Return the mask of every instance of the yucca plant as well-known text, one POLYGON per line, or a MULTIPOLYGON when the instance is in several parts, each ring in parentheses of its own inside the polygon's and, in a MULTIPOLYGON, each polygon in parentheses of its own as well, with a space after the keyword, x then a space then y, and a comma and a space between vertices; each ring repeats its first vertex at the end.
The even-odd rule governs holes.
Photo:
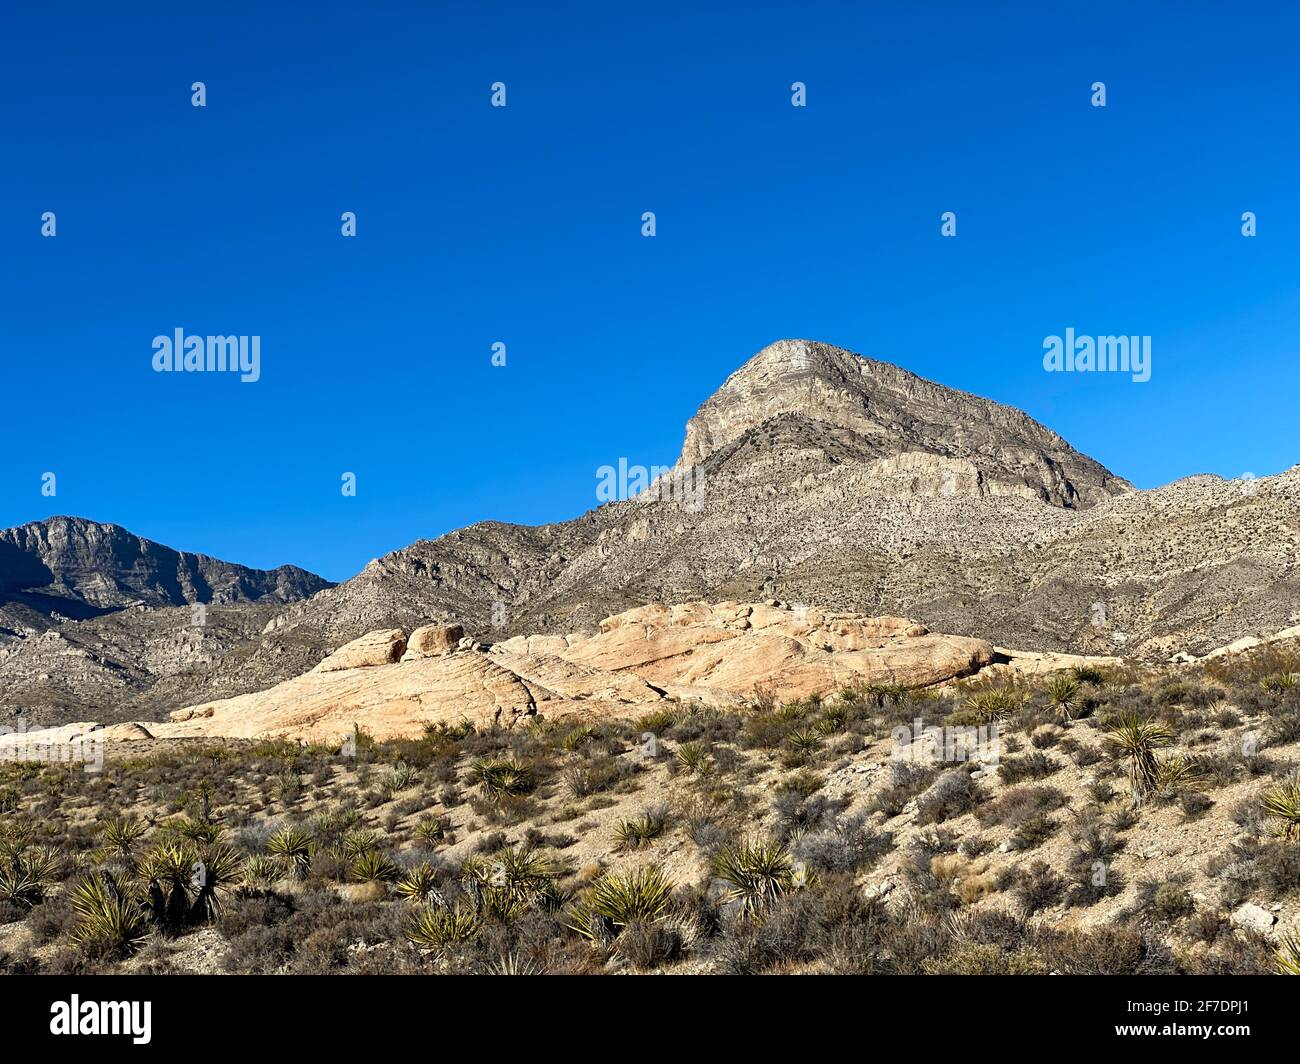
POLYGON ((679 767, 688 774, 705 774, 711 767, 713 761, 708 748, 704 743, 697 741, 688 741, 679 745, 674 754, 675 759, 679 767))
POLYGON ((245 859, 241 881, 245 887, 254 891, 269 891, 281 877, 284 871, 282 865, 272 857, 260 854, 255 854, 245 859))
POLYGON ((1266 676, 1259 680, 1259 688, 1266 693, 1282 694, 1290 690, 1300 683, 1300 673, 1292 672, 1277 673, 1266 676))
POLYGON ((1288 777, 1265 790, 1260 799, 1263 813, 1277 822, 1278 832, 1283 838, 1293 842, 1300 841, 1300 773, 1288 777))
POLYGON ((974 692, 968 695, 964 704, 967 710, 981 723, 992 723, 1002 720, 1022 706, 1022 699, 1012 688, 1002 687, 974 692))
POLYGON ((62 858, 58 851, 46 847, 25 851, 0 864, 0 900, 31 909, 43 900, 48 886, 57 879, 62 863, 62 858))
POLYGON ((359 829, 345 833, 337 849, 343 858, 350 861, 366 853, 376 850, 379 846, 381 838, 378 832, 372 829, 359 829))
POLYGON ((1071 669, 1073 678, 1082 684, 1089 684, 1099 687, 1105 683, 1105 675, 1099 667, 1088 665, 1083 665, 1071 669))
POLYGON ((211 845, 220 841, 225 833, 225 829, 212 821, 193 817, 185 817, 178 820, 170 822, 165 825, 166 830, 196 844, 211 845))
POLYGON ((304 878, 310 865, 312 840, 308 832, 296 827, 286 827, 272 835, 265 845, 269 854, 282 860, 293 875, 299 879, 304 878))
POLYGON ((411 901, 427 902, 431 899, 441 899, 437 887, 438 877, 434 868, 427 862, 423 862, 401 875, 396 884, 396 890, 399 895, 411 901))
POLYGON ((1292 932, 1284 936, 1275 955, 1278 974, 1287 975, 1300 975, 1300 933, 1292 932))
POLYGON ((146 824, 133 818, 117 817, 105 823, 101 830, 105 841, 116 855, 133 868, 135 864, 135 847, 149 830, 146 824))
POLYGON ((219 844, 202 849, 193 867, 191 885, 194 895, 191 905, 191 921, 212 920, 220 914, 224 898, 242 884, 245 869, 242 855, 231 845, 219 844))
POLYGON ((814 729, 794 729, 785 736, 785 742, 799 754, 807 756, 816 751, 822 744, 822 738, 814 729))
POLYGON ((597 737, 597 731, 593 726, 583 725, 572 729, 566 734, 561 742, 562 749, 573 753, 597 737))
POLYGON ((1073 676, 1066 674, 1061 674, 1053 677, 1047 684, 1047 703, 1063 721, 1072 721, 1083 707, 1080 681, 1073 676))
POLYGON ((663 807, 657 807, 645 811, 637 817, 619 820, 615 825, 613 832, 614 840, 621 849, 637 849, 662 834, 667 824, 667 810, 663 807))
POLYGON ((488 974, 495 975, 511 975, 528 976, 545 974, 545 969, 541 964, 530 958, 525 958, 516 953, 511 952, 504 954, 496 960, 488 964, 487 969, 488 974))
POLYGON ((794 884, 794 871, 792 858, 787 848, 780 843, 758 839, 748 839, 739 844, 723 847, 712 860, 712 871, 714 876, 731 886, 726 895, 728 901, 739 901, 744 911, 750 913, 759 911, 777 899, 794 884))
POLYGON ((414 830, 415 835, 428 846, 434 847, 445 839, 449 828, 447 821, 436 816, 425 816, 417 823, 414 830))
POLYGON ((402 870, 387 854, 372 849, 358 854, 352 861, 348 868, 349 878, 359 883, 390 882, 399 878, 402 870))
POLYGON ((1155 790, 1158 794, 1166 795, 1179 790, 1200 775, 1201 767, 1194 759, 1180 755, 1170 755, 1170 756, 1157 758, 1155 790))
POLYGON ((189 924, 193 893, 197 893, 197 886, 193 881, 195 877, 196 854, 184 841, 175 839, 161 839, 142 859, 139 866, 140 879, 146 884, 147 906, 152 922, 166 931, 175 931, 189 924))
POLYGON ((105 957, 125 957, 136 951, 144 941, 148 933, 144 914, 139 903, 120 887, 110 874, 103 873, 82 879, 70 893, 69 900, 79 920, 70 937, 73 942, 88 954, 105 957))
POLYGON ((1114 727, 1104 736, 1126 761, 1134 806, 1140 804, 1143 799, 1158 789, 1160 782, 1160 764, 1155 751, 1173 741, 1174 733, 1166 724, 1155 720, 1141 718, 1131 713, 1122 717, 1114 727))
POLYGON ((408 922, 406 932, 407 938, 418 947, 442 951, 475 938, 482 925, 481 918, 473 908, 459 903, 454 906, 436 905, 423 908, 412 915, 408 922))
POLYGON ((640 868, 606 875, 588 888, 571 908, 567 922, 569 928, 594 941, 602 941, 612 937, 615 932, 635 920, 656 920, 668 912, 674 885, 658 864, 649 864, 640 868))
POLYGON ((529 793, 534 789, 535 783, 531 768, 512 759, 480 759, 473 761, 471 768, 472 775, 487 797, 495 801, 508 797, 518 797, 529 793))

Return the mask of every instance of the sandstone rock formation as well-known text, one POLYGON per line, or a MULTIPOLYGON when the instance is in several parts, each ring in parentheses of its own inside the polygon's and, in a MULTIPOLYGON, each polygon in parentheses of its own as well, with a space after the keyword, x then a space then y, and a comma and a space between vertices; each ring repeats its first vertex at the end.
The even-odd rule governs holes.
POLYGON ((389 629, 369 633, 349 642, 325 658, 314 670, 318 672, 333 672, 391 664, 401 659, 407 647, 406 634, 400 629, 389 629))
POLYGON ((420 627, 412 632, 407 642, 407 648, 402 660, 415 660, 421 658, 439 656, 454 651, 464 636, 464 630, 460 624, 451 625, 428 625, 420 627))
MULTIPOLYGON (((217 737, 246 738, 281 737, 315 741, 339 740, 358 724, 377 738, 418 735, 427 723, 466 719, 479 726, 509 726, 541 712, 548 718, 634 716, 668 700, 697 700, 720 706, 738 706, 761 686, 784 700, 874 683, 928 686, 970 675, 995 661, 994 648, 982 640, 933 634, 911 619, 785 608, 777 604, 697 603, 642 607, 603 620, 598 633, 514 638, 487 649, 472 649, 467 640, 433 656, 401 654, 407 642, 401 629, 374 631, 344 646, 310 672, 263 691, 186 707, 160 723, 121 725, 100 733, 106 739, 217 737)), ((447 648, 455 631, 447 626, 435 639, 447 648)), ((76 734, 98 726, 81 724, 76 734)))

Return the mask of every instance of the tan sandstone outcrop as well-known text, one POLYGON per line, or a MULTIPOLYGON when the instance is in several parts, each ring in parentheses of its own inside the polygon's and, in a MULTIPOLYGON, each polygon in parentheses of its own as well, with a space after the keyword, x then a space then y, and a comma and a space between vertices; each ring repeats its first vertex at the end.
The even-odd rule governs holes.
POLYGON ((413 631, 407 641, 406 650, 401 660, 406 661, 438 656, 453 652, 464 635, 463 627, 457 623, 450 625, 430 625, 419 627, 413 631))
POLYGON ((780 603, 692 602, 638 607, 604 619, 595 633, 517 637, 488 648, 461 637, 457 626, 432 625, 416 629, 408 643, 400 629, 375 631, 342 647, 313 670, 262 691, 185 707, 165 722, 104 728, 103 738, 272 737, 326 742, 342 740, 358 724, 377 739, 417 736, 429 722, 467 720, 478 726, 509 726, 540 713, 549 719, 635 717, 669 700, 696 701, 722 707, 740 706, 762 687, 784 700, 882 682, 922 688, 972 675, 1001 661, 1036 671, 1069 666, 1084 660, 1064 655, 1020 655, 999 651, 981 639, 932 633, 914 620, 788 606, 780 603))
POLYGON ((399 660, 406 648, 406 635, 401 629, 387 629, 368 633, 344 645, 319 663, 314 672, 331 672, 348 670, 357 668, 382 666, 399 660))

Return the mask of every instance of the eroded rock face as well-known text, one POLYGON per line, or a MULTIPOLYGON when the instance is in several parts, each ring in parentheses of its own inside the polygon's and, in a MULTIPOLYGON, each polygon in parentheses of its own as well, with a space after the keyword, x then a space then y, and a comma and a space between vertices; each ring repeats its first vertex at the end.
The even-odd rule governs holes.
POLYGON ((407 645, 405 633, 400 629, 387 629, 368 633, 344 645, 320 662, 314 672, 335 672, 359 668, 380 666, 396 662, 402 657, 407 645))

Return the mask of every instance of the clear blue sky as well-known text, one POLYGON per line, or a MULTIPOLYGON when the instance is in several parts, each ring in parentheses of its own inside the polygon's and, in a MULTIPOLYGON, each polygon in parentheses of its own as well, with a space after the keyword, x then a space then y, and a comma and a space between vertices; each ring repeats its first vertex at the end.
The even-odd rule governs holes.
POLYGON ((595 469, 606 463, 672 463, 688 416, 750 354, 781 336, 823 339, 1024 409, 1142 488, 1197 472, 1269 474, 1300 462, 1295 417, 1300 294, 1300 16, 1278 4, 658 3, 476 4, 250 5, 16 5, 6 11, 0 180, 0 333, 5 369, 0 526, 66 512, 114 522, 166 543, 262 567, 292 562, 341 580, 383 552, 485 518, 532 523, 569 518, 594 505, 595 469), (1044 373, 1041 341, 1066 329, 1153 336, 1153 379, 1044 373), (175 330, 261 336, 262 380, 152 372, 151 339, 175 330), (1259 237, 1240 236, 1242 211, 1258 212, 1259 237), (41 238, 41 212, 57 212, 58 237, 41 238), (939 236, 944 210, 958 213, 958 237, 939 236), (358 237, 339 235, 344 210, 358 213, 358 237), (789 105, 793 81, 807 82, 808 107, 789 105), (190 106, 191 82, 207 83, 207 108, 190 106), (507 83, 508 107, 490 107, 492 82, 507 83), (658 236, 639 235, 644 210, 657 212, 658 236), (509 345, 505 369, 489 365, 494 341, 509 345), (1108 107, 1089 105, 1095 80, 1107 83, 1108 107), (342 472, 358 474, 357 497, 340 495, 342 472), (58 474, 57 498, 40 495, 44 471, 58 474))

